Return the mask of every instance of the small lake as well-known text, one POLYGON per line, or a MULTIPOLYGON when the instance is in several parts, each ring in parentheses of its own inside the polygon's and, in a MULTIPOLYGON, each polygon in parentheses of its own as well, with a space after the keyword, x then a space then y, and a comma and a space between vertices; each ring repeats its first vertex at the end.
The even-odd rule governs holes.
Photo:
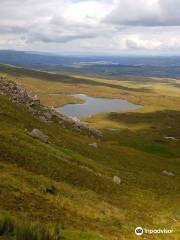
POLYGON ((59 111, 64 114, 68 116, 80 118, 82 117, 86 117, 100 113, 105 112, 117 112, 124 111, 135 110, 141 107, 140 105, 137 105, 129 102, 125 100, 117 99, 100 98, 90 97, 86 95, 82 94, 73 94, 72 96, 76 97, 83 100, 85 102, 81 104, 68 104, 62 107, 58 108, 59 111))

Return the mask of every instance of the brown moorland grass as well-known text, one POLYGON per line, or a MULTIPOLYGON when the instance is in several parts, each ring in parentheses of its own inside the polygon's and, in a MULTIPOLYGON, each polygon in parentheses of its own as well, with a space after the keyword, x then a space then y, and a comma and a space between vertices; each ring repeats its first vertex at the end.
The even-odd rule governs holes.
POLYGON ((180 89, 176 86, 180 81, 176 79, 167 79, 135 78, 134 81, 130 78, 130 79, 111 80, 102 78, 87 77, 44 72, 10 66, 4 65, 0 65, 0 70, 1 74, 17 82, 26 88, 34 94, 39 96, 43 104, 56 107, 70 103, 80 103, 80 99, 67 95, 77 93, 82 93, 96 97, 119 98, 144 106, 146 110, 149 109, 171 109, 178 110, 180 107, 180 89))

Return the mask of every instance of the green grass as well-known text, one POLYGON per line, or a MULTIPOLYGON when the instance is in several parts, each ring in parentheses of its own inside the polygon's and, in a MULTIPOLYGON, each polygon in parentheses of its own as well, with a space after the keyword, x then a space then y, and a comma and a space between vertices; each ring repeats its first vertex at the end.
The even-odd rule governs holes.
POLYGON ((100 141, 92 136, 87 136, 85 132, 74 132, 68 123, 65 128, 54 118, 52 122, 44 123, 30 113, 22 106, 13 105, 6 96, 0 96, 0 210, 2 214, 2 226, 7 212, 13 229, 4 232, 0 239, 15 239, 15 229, 19 229, 20 234, 25 233, 32 238, 31 234, 39 234, 37 229, 44 229, 51 233, 53 226, 60 226, 60 235, 63 240, 133 240, 137 239, 134 233, 135 227, 140 226, 148 228, 172 228, 178 231, 170 236, 152 236, 152 239, 171 239, 178 240, 180 236, 178 230, 180 226, 179 208, 178 204, 180 196, 180 140, 180 129, 179 125, 180 119, 179 111, 172 110, 151 111, 123 113, 112 113, 94 117, 88 120, 93 125, 100 126, 101 122, 109 123, 108 127, 116 127, 116 131, 108 130, 105 123, 101 128, 104 138, 100 141), (45 144, 29 135, 33 128, 40 129, 49 136, 50 144, 45 144), (174 171, 175 177, 167 177, 162 175, 162 170, 174 171), (119 176, 123 180, 121 185, 113 184, 113 176, 119 176), (177 141, 165 140, 165 136, 176 137, 177 141), (88 144, 98 142, 98 148, 95 149, 88 144))
MULTIPOLYGON (((7 209, 13 215, 32 221, 39 221, 45 224, 49 224, 53 222, 60 224, 65 231, 64 232, 66 239, 71 239, 72 233, 78 239, 98 239, 100 234, 105 239, 114 239, 119 236, 123 236, 125 239, 134 238, 133 227, 140 224, 154 225, 153 223, 160 215, 162 219, 162 225, 170 225, 169 218, 179 218, 176 216, 177 200, 179 195, 180 189, 178 174, 179 170, 179 162, 176 157, 165 158, 158 153, 154 152, 149 153, 143 150, 134 146, 127 146, 126 142, 129 135, 118 131, 114 141, 111 134, 104 132, 105 136, 103 141, 99 142, 99 148, 95 151, 87 144, 98 140, 73 132, 69 129, 63 129, 55 123, 46 124, 33 117, 22 108, 12 105, 6 97, 1 97, 1 113, 0 117, 1 121, 1 130, 0 135, 1 143, 0 148, 1 152, 0 159, 1 163, 0 167, 1 171, 0 178, 1 191, 0 204, 2 209, 7 209), (31 138, 27 133, 36 126, 50 136, 51 144, 47 145, 31 138), (176 176, 168 179, 160 174, 163 169, 170 169, 175 172, 176 176), (113 185, 112 178, 115 175, 121 176, 123 182, 121 186, 113 185), (47 190, 53 186, 56 191, 52 194, 47 192, 47 190), (75 233, 68 229, 76 229, 75 233), (150 210, 145 211, 146 207, 150 210), (151 211, 151 217, 148 215, 151 211)), ((137 136, 135 132, 130 133, 130 139, 138 139, 139 143, 145 140, 137 136)), ((171 144, 166 146, 171 150, 171 144)))
POLYGON ((6 236, 15 240, 58 240, 62 239, 60 235, 60 226, 55 226, 51 227, 43 225, 43 224, 27 222, 23 222, 16 219, 16 220, 8 216, 1 216, 0 219, 0 236, 6 236))
POLYGON ((77 240, 81 239, 86 240, 104 240, 104 238, 93 233, 87 232, 82 232, 75 230, 63 230, 62 232, 62 236, 69 239, 70 240, 77 240))

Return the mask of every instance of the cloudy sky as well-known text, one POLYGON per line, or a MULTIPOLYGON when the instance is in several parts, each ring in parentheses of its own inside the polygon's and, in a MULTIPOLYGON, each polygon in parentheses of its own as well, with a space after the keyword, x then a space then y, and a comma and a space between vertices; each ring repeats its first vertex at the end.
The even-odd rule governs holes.
POLYGON ((172 54, 170 55, 180 54, 180 0, 1 0, 0 11, 0 49, 9 49, 52 52, 60 54, 64 53, 71 54, 165 54, 172 54))

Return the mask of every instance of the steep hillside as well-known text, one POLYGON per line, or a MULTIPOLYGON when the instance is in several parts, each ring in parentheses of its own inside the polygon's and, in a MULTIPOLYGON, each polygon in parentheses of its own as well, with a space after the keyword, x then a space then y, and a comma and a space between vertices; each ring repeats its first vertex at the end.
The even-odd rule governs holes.
MULTIPOLYGON (((180 197, 180 116, 179 111, 173 109, 147 113, 111 113, 106 116, 106 120, 120 127, 115 130, 111 128, 102 128, 102 137, 100 132, 86 126, 78 126, 71 120, 55 114, 48 108, 41 105, 23 89, 7 79, 1 77, 0 88, 0 208, 1 212, 0 219, 0 239, 16 239, 20 240, 33 239, 44 240, 48 239, 81 240, 122 240, 137 239, 133 231, 138 225, 151 229, 164 228, 175 229, 173 235, 155 235, 150 239, 179 239, 180 219, 178 211, 178 204, 180 197), (34 128, 40 130, 43 137, 33 135, 34 128), (47 136, 47 141, 42 140, 47 136)), ((91 118, 90 122, 94 123, 95 119, 91 118)))

